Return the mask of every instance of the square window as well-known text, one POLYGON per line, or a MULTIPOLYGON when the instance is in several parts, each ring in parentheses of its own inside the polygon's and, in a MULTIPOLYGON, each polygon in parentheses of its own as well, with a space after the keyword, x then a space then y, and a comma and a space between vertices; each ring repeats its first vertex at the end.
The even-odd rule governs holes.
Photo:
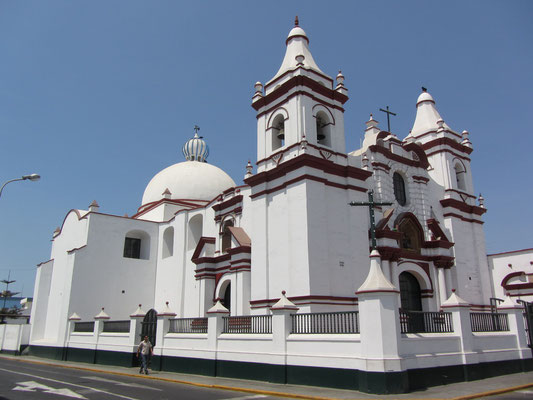
POLYGON ((123 257, 127 258, 131 258, 140 259, 141 239, 135 238, 126 237, 125 240, 123 257))

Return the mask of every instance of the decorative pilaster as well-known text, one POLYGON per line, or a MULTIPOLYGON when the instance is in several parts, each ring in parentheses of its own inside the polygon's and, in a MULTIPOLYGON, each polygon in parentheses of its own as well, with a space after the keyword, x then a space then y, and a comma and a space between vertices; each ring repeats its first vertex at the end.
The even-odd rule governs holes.
POLYGON ((388 386, 386 375, 390 373, 402 371, 401 359, 399 354, 400 332, 398 296, 399 292, 396 287, 389 282, 383 273, 380 265, 381 259, 377 250, 373 250, 370 256, 370 270, 366 280, 356 293, 358 297, 362 358, 366 359, 366 366, 365 370, 367 373, 380 372, 385 382, 376 382, 370 379, 360 383, 362 390, 371 392, 377 390, 381 391, 383 385, 388 386), (380 385, 375 389, 373 385, 380 385))
POLYGON ((137 309, 130 316, 130 328, 129 345, 136 346, 141 340, 140 336, 142 329, 141 325, 144 318, 147 313, 142 310, 141 306, 143 305, 139 304, 137 309))
POLYGON ((223 317, 229 316, 230 313, 228 309, 223 306, 219 300, 217 300, 216 304, 211 308, 207 311, 208 321, 208 349, 216 353, 217 351, 217 344, 218 338, 222 332, 223 328, 223 317))
POLYGON ((296 314, 299 309, 294 303, 287 299, 285 291, 282 291, 282 295, 278 302, 271 307, 272 317, 272 330, 274 346, 276 353, 283 355, 283 364, 286 364, 287 347, 286 345, 288 336, 289 336, 291 328, 291 315, 296 314))
POLYGON ((157 313, 157 319, 156 342, 157 346, 154 346, 154 354, 161 356, 164 355, 162 351, 164 347, 164 336, 169 332, 170 319, 176 317, 176 313, 172 311, 169 307, 169 302, 167 301, 163 310, 157 313))
POLYGON ((478 355, 473 353, 473 338, 470 317, 470 304, 461 298, 455 293, 455 289, 452 289, 452 293, 448 299, 440 305, 444 311, 452 312, 452 320, 454 333, 460 337, 461 352, 462 352, 464 365, 478 362, 478 355))

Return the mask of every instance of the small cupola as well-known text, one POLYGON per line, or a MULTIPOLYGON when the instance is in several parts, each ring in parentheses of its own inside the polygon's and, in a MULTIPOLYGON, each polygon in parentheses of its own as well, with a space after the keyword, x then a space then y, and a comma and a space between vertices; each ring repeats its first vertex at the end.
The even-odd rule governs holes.
POLYGON ((422 87, 422 92, 417 99, 416 108, 417 108, 415 121, 411 131, 408 137, 416 137, 431 132, 437 132, 440 128, 441 130, 452 131, 451 129, 444 121, 437 110, 435 100, 427 90, 426 88, 422 87))
POLYGON ((209 154, 209 149, 206 143, 201 136, 198 135, 199 127, 195 125, 195 132, 194 137, 188 140, 183 146, 182 151, 187 161, 194 161, 205 162, 209 154))
POLYGON ((275 80, 288 71, 292 71, 300 67, 312 70, 322 75, 327 76, 320 69, 314 60, 309 47, 309 39, 305 31, 300 26, 298 17, 296 17, 294 26, 289 33, 286 42, 287 47, 284 59, 280 68, 270 82, 275 80))

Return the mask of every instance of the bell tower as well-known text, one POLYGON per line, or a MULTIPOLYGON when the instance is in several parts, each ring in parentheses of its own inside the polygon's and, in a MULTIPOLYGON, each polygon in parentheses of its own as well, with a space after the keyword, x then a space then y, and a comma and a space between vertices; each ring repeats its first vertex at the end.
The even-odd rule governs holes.
POLYGON ((275 76, 263 86, 259 81, 255 85, 255 93, 252 100, 252 106, 257 112, 257 151, 258 173, 273 168, 277 163, 268 161, 281 155, 285 158, 292 157, 291 154, 302 140, 317 152, 321 151, 345 154, 345 148, 343 104, 348 100, 347 90, 344 86, 344 77, 340 71, 336 78, 336 83, 318 67, 309 49, 309 40, 305 32, 299 25, 297 16, 294 28, 290 31, 286 41, 286 52, 281 66, 275 76))
POLYGON ((337 75, 336 82, 318 67, 309 49, 309 39, 297 20, 286 40, 286 52, 281 66, 273 78, 265 84, 256 83, 252 104, 257 113, 257 173, 246 176, 245 183, 249 186, 252 211, 251 234, 255 245, 250 259, 253 266, 251 277, 251 309, 253 313, 262 313, 279 298, 279 293, 284 289, 291 298, 296 298, 301 311, 340 310, 353 309, 356 302, 355 289, 360 286, 356 254, 369 255, 367 225, 360 222, 368 218, 364 209, 354 210, 347 205, 351 201, 365 200, 367 189, 366 179, 372 174, 355 165, 346 153, 344 130, 344 104, 348 99, 342 72, 337 75))

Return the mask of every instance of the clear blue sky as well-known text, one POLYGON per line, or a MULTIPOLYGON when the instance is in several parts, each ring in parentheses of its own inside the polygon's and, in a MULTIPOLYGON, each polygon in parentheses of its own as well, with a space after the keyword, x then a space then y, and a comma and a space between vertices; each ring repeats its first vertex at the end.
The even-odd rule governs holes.
POLYGON ((313 56, 323 71, 333 76, 342 68, 350 97, 345 113, 347 144, 350 151, 358 147, 368 115, 372 112, 385 128, 387 123, 378 109, 387 105, 399 115, 392 120, 392 130, 403 139, 414 122, 415 104, 421 85, 429 88, 445 121, 456 131, 469 130, 474 148, 472 156, 475 189, 486 198, 485 228, 488 253, 533 247, 531 224, 533 121, 533 1, 347 1, 343 2, 249 1, 85 1, 0 1, 0 183, 33 171, 42 175, 41 182, 16 182, 7 186, 0 201, 0 278, 6 278, 10 268, 17 283, 11 288, 31 297, 36 264, 49 259, 52 233, 72 207, 84 209, 96 198, 102 212, 133 215, 139 205, 145 186, 156 172, 182 159, 181 146, 192 134, 197 123, 211 150, 209 161, 225 170, 240 184, 248 158, 255 162, 256 119, 250 104, 255 81, 267 82, 279 68, 284 54, 286 37, 297 14, 308 35, 313 56))

